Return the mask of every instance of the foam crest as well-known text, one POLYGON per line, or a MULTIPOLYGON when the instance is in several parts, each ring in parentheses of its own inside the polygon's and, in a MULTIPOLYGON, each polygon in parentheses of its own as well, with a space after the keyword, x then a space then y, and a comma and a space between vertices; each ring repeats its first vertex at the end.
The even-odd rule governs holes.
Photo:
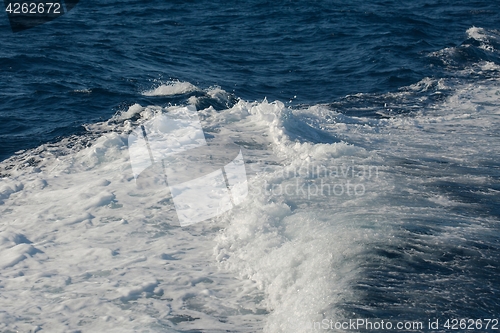
MULTIPOLYGON (((317 106, 302 110, 293 110, 285 107, 283 103, 264 101, 260 103, 250 103, 240 102, 234 109, 246 108, 252 120, 267 128, 274 152, 282 157, 280 165, 266 166, 252 180, 250 198, 227 219, 228 225, 218 237, 214 253, 221 266, 255 283, 266 296, 263 303, 271 312, 265 327, 265 332, 286 332, 305 331, 315 321, 320 321, 324 318, 339 319, 345 316, 340 305, 346 299, 354 297, 350 288, 350 283, 357 273, 358 267, 353 259, 378 236, 358 229, 364 225, 372 225, 371 221, 363 216, 363 208, 374 197, 360 198, 340 195, 340 189, 344 190, 353 166, 370 163, 372 157, 361 148, 342 142, 326 143, 300 142, 299 137, 313 137, 322 130, 314 126, 314 120, 332 111, 321 106, 317 106), (356 208, 361 212, 359 216, 345 214, 345 210, 356 208), (339 191, 336 196, 332 191, 333 187, 339 191)), ((379 186, 378 179, 370 179, 366 186, 379 186)))
POLYGON ((483 28, 475 27, 470 27, 466 32, 468 37, 476 40, 481 42, 480 48, 491 52, 497 51, 494 46, 500 42, 500 34, 496 31, 488 31, 483 28))
MULTIPOLYGON (((381 283, 371 279, 371 274, 378 274, 390 280, 392 272, 371 263, 375 261, 391 267, 409 281, 419 280, 406 271, 404 264, 380 249, 407 248, 414 238, 424 245, 418 249, 424 258, 438 262, 430 244, 440 243, 439 248, 451 248, 459 243, 466 248, 464 235, 469 232, 482 242, 493 224, 487 217, 465 229, 452 223, 442 228, 433 221, 459 220, 459 224, 471 222, 467 217, 456 216, 455 209, 474 209, 475 205, 467 202, 467 196, 457 198, 440 192, 438 183, 454 181, 465 187, 481 188, 487 197, 483 204, 490 210, 495 171, 488 168, 489 175, 479 175, 475 169, 498 164, 494 159, 497 143, 491 142, 491 135, 498 124, 498 80, 485 80, 480 83, 457 85, 456 80, 425 80, 396 94, 387 94, 387 101, 404 103, 416 93, 425 93, 447 89, 449 96, 436 103, 426 104, 411 116, 397 115, 381 119, 369 119, 340 115, 321 105, 293 111, 279 102, 238 103, 237 110, 246 109, 253 121, 267 127, 273 149, 281 158, 279 165, 268 166, 251 181, 249 201, 226 218, 227 227, 218 235, 214 254, 222 267, 252 281, 266 296, 263 302, 270 312, 264 332, 303 332, 323 319, 336 320, 359 317, 366 309, 362 293, 356 292, 370 284, 381 283), (343 137, 348 142, 318 143, 301 139, 297 134, 303 127, 315 134, 320 130, 343 137), (364 185, 363 195, 339 196, 326 190, 333 180, 335 190, 347 182, 364 185), (402 221, 413 215, 424 221, 415 226, 406 226, 402 221), (419 233, 432 225, 432 236, 422 238, 419 233), (375 167, 376 174, 361 172, 361 166, 375 167), (471 169, 463 174, 465 165, 471 169), (325 119, 316 124, 315 118, 325 119)), ((454 269, 453 263, 435 263, 440 270, 454 269)), ((407 290, 400 286, 392 292, 402 298, 407 290)), ((433 301, 430 297, 418 300, 430 306, 433 301)), ((385 292, 374 287, 365 287, 374 293, 385 292)), ((452 297, 463 298, 465 294, 457 293, 452 297)))
POLYGON ((454 75, 462 76, 469 79, 471 75, 481 74, 483 76, 490 76, 491 67, 490 63, 498 63, 500 55, 497 50, 500 50, 500 33, 496 30, 490 30, 478 27, 471 27, 466 31, 467 39, 460 45, 453 47, 448 47, 444 49, 430 53, 429 56, 434 57, 443 63, 449 69, 455 69, 454 75))
MULTIPOLYGON (((2 167, 10 176, 3 180, 0 189, 0 207, 3 221, 9 221, 0 227, 3 236, 2 258, 3 276, 20 278, 0 283, 6 291, 4 300, 12 299, 29 285, 36 285, 37 290, 22 296, 3 318, 1 329, 32 329, 16 323, 32 304, 37 304, 39 311, 30 313, 30 320, 46 330, 61 332, 77 326, 82 318, 88 318, 87 328, 110 331, 119 326, 121 331, 134 331, 145 327, 158 332, 183 330, 193 326, 187 318, 197 318, 195 328, 210 327, 215 330, 228 330, 241 324, 242 319, 235 314, 234 309, 243 307, 250 313, 262 313, 262 308, 246 297, 257 293, 254 287, 210 266, 200 271, 190 271, 190 267, 204 267, 211 259, 212 237, 199 236, 212 233, 210 223, 197 225, 187 230, 174 227, 175 208, 167 189, 140 189, 136 185, 129 155, 128 138, 131 129, 161 113, 183 112, 183 107, 142 106, 136 103, 109 121, 87 125, 87 136, 72 137, 22 153, 4 162, 2 167), (67 301, 52 306, 52 298, 47 298, 45 293, 66 297, 67 301), (132 308, 124 313, 121 306, 133 302, 132 308), (227 295, 229 290, 242 290, 239 295, 227 295), (32 244, 11 242, 27 238, 32 244), (221 324, 217 317, 225 317, 227 324, 221 324), (233 307, 228 309, 221 304, 228 304, 228 297, 233 307), (43 278, 39 278, 40 272, 48 272, 43 278), (124 316, 132 316, 126 322, 122 320, 124 316), (178 272, 173 276, 168 270, 178 272)), ((219 117, 212 107, 201 111, 210 125, 217 126, 217 121, 228 121, 219 117)), ((249 114, 238 107, 226 110, 227 114, 240 114, 239 120, 246 121, 249 114)), ((260 327, 256 316, 245 320, 246 325, 260 327)), ((252 141, 249 137, 242 141, 252 141)))
POLYGON ((158 87, 154 89, 143 92, 143 96, 172 96, 177 95, 184 94, 198 90, 198 88, 189 82, 173 81, 166 84, 163 84, 158 87))
MULTIPOLYGON (((86 126, 88 134, 68 138, 21 153, 2 163, 0 191, 0 247, 2 274, 0 307, 9 311, 0 313, 0 330, 46 330, 59 333, 74 329, 130 332, 145 329, 155 332, 200 330, 231 331, 240 326, 249 331, 282 332, 305 332, 315 322, 364 316, 366 313, 383 317, 381 311, 391 305, 407 311, 411 302, 419 301, 425 311, 439 301, 432 297, 471 298, 467 291, 448 292, 447 286, 425 280, 406 265, 432 262, 437 271, 449 272, 465 262, 440 260, 443 252, 474 242, 496 250, 495 239, 487 240, 496 220, 482 213, 496 210, 498 167, 498 143, 494 135, 498 126, 499 79, 488 79, 468 84, 452 79, 425 79, 396 93, 373 96, 358 93, 332 106, 322 105, 291 109, 280 102, 234 100, 232 95, 218 88, 210 88, 204 96, 188 98, 189 107, 134 104, 110 120, 86 126), (167 187, 159 188, 161 174, 141 189, 137 186, 130 160, 128 138, 133 129, 158 115, 193 110, 195 104, 208 143, 236 143, 242 148, 248 173, 248 196, 239 206, 213 220, 182 229, 175 226, 175 207, 167 187), (365 106, 348 104, 354 100, 368 101, 381 117, 349 116, 365 106), (389 292, 379 284, 400 279, 390 291, 394 299, 368 297, 389 292), (406 283, 415 283, 419 293, 409 294, 406 283), (430 96, 446 90, 448 94, 435 102, 430 96), (397 114, 387 111, 398 108, 417 112, 397 114), (471 201, 471 190, 481 194, 481 200, 471 201), (461 210, 465 208, 478 213, 473 219, 461 210), (419 296, 424 287, 437 295, 419 296), (14 306, 6 301, 16 299, 14 306)), ((223 148, 211 156, 215 161, 223 157, 223 148)), ((490 266, 477 264, 481 271, 490 266)), ((191 163, 200 164, 197 155, 191 163)))

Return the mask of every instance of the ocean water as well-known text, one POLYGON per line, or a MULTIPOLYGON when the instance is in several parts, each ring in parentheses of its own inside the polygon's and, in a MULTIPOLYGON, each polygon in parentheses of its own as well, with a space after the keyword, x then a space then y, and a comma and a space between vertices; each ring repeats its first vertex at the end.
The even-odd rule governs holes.
MULTIPOLYGON (((362 332, 375 330, 366 326, 341 326, 349 321, 392 322, 394 327, 376 331, 429 332, 465 331, 461 319, 470 330, 481 332, 499 330, 500 220, 500 3, 493 1, 256 1, 114 1, 81 1, 73 10, 54 21, 14 34, 5 15, 0 21, 0 332, 362 332), (171 193, 153 187, 138 188, 129 151, 129 133, 159 116, 174 114, 186 109, 197 111, 207 141, 221 153, 209 157, 217 164, 229 144, 237 144, 243 152, 248 186, 246 199, 231 210, 203 222, 180 227, 171 193)), ((193 169, 206 161, 200 157, 192 157, 193 169)))

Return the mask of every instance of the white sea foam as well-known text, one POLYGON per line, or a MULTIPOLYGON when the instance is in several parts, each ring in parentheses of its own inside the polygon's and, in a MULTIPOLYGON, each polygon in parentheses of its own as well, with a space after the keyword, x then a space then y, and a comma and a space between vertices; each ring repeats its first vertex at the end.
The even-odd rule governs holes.
POLYGON ((496 51, 492 44, 494 43, 498 44, 500 41, 500 35, 498 31, 494 30, 487 30, 483 28, 477 27, 471 27, 466 32, 468 37, 476 40, 482 42, 481 47, 483 49, 491 52, 496 51))
MULTIPOLYGON (((436 216, 447 216, 446 208, 471 205, 439 197, 429 197, 419 188, 426 177, 399 174, 391 159, 381 161, 379 154, 391 153, 392 158, 422 161, 427 167, 444 160, 458 164, 468 164, 472 167, 485 163, 496 163, 493 157, 484 160, 486 156, 494 156, 498 143, 492 146, 491 135, 498 124, 498 81, 490 81, 480 86, 466 85, 453 88, 457 91, 443 104, 435 105, 413 117, 396 117, 381 120, 363 119, 345 121, 345 117, 329 113, 331 121, 322 121, 323 129, 346 138, 353 143, 315 144, 293 142, 288 132, 297 129, 296 123, 305 121, 304 116, 323 118, 329 112, 320 106, 292 112, 279 103, 261 103, 249 109, 252 118, 267 124, 275 152, 282 157, 283 168, 266 168, 267 172, 254 179, 254 185, 266 190, 253 193, 246 204, 227 217, 227 227, 218 237, 214 254, 222 267, 253 281, 266 295, 265 304, 271 311, 265 326, 265 332, 302 332, 313 322, 319 322, 323 319, 341 320, 354 315, 343 313, 341 304, 348 300, 353 301, 359 296, 351 288, 356 280, 364 274, 360 258, 365 251, 381 240, 387 245, 395 240, 401 220, 405 215, 393 211, 403 200, 394 198, 408 191, 415 198, 421 196, 427 208, 407 207, 425 216, 431 209, 436 216), (320 173, 303 176, 295 170, 315 170, 318 165, 330 167, 350 165, 375 165, 380 172, 379 177, 365 178, 363 183, 365 190, 361 196, 351 195, 337 196, 318 191, 318 187, 332 180, 320 173)), ((486 184, 493 179, 485 175, 463 175, 451 170, 432 177, 429 182, 450 179, 467 183, 486 184)), ((452 236, 458 233, 460 238, 469 231, 459 228, 448 228, 442 232, 450 239, 442 246, 451 246, 458 240, 452 236)), ((451 86, 451 83, 440 82, 441 86, 451 86)))
MULTIPOLYGON (((400 245, 401 220, 410 215, 446 218, 450 208, 475 205, 437 193, 426 193, 433 182, 450 180, 470 184, 489 184, 493 175, 460 173, 463 168, 497 164, 498 140, 493 136, 499 124, 499 83, 496 79, 470 85, 424 79, 422 83, 404 91, 391 94, 388 103, 411 93, 441 86, 456 91, 443 102, 429 106, 412 115, 379 119, 346 116, 321 105, 292 110, 280 102, 238 102, 229 109, 216 111, 211 107, 198 111, 212 135, 222 142, 236 142, 244 148, 249 180, 248 198, 238 207, 216 219, 184 228, 175 226, 175 208, 166 190, 137 188, 129 158, 127 138, 132 127, 174 107, 134 105, 107 122, 87 126, 92 138, 88 147, 82 142, 75 151, 64 149, 64 143, 50 144, 20 154, 2 163, 4 177, 0 184, 0 264, 1 270, 0 330, 64 332, 77 330, 105 332, 133 332, 146 329, 152 332, 199 330, 216 332, 227 331, 303 332, 312 321, 349 318, 344 307, 364 296, 353 288, 366 273, 367 257, 378 244, 400 245), (411 161, 422 169, 406 168, 411 161), (443 170, 435 165, 450 165, 443 170)), ((428 242, 442 246, 464 242, 468 232, 478 233, 488 229, 488 220, 478 217, 475 225, 457 228, 435 226, 438 235, 428 237, 428 242)), ((225 95, 223 91, 213 91, 213 96, 225 95)))
POLYGON ((154 89, 143 92, 143 95, 148 96, 169 96, 183 94, 198 90, 198 88, 192 84, 188 82, 173 81, 166 84, 163 84, 158 87, 154 89))
POLYGON ((476 27, 472 26, 474 27, 469 28, 466 32, 469 38, 473 38, 479 41, 487 41, 487 38, 485 30, 482 28, 476 27))

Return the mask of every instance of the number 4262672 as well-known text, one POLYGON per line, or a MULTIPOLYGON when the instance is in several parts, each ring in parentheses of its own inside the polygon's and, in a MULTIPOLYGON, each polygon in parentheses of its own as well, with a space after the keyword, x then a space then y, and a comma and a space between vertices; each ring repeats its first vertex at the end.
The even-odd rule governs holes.
POLYGON ((46 3, 9 3, 6 8, 6 12, 10 14, 61 14, 61 3, 52 3, 48 2, 46 3))

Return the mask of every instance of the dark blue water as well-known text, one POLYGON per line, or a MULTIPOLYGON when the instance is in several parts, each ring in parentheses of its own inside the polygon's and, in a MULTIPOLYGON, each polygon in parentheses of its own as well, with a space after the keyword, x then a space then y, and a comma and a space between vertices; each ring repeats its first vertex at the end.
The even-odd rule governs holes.
MULTIPOLYGON (((51 22, 23 32, 11 33, 6 14, 0 21, 0 159, 5 159, 16 151, 37 146, 41 143, 84 131, 82 124, 107 119, 117 111, 133 103, 165 104, 176 100, 165 98, 149 98, 141 95, 142 91, 173 79, 190 82, 203 88, 217 85, 241 98, 249 100, 276 99, 297 104, 332 103, 348 94, 388 92, 419 81, 424 77, 443 77, 456 75, 449 63, 427 55, 431 52, 468 43, 464 32, 473 25, 488 29, 498 29, 500 5, 498 1, 325 1, 226 1, 222 3, 209 1, 83 1, 69 13, 51 22)), ((480 60, 500 61, 473 44, 452 64, 457 70, 480 60)))
MULTIPOLYGON (((382 237, 382 242, 369 247, 356 260, 363 273, 355 274, 352 283, 356 298, 337 301, 347 317, 404 319, 459 316, 478 319, 489 318, 499 311, 499 273, 500 164, 493 154, 475 155, 474 149, 481 146, 498 147, 498 135, 484 124, 484 134, 490 141, 478 136, 481 130, 467 128, 469 116, 487 105, 488 101, 463 108, 463 127, 431 126, 447 116, 440 114, 422 125, 415 143, 405 137, 405 120, 438 100, 446 101, 448 88, 411 90, 409 86, 430 77, 433 85, 442 77, 451 87, 455 81, 462 87, 491 87, 484 83, 499 76, 499 69, 488 71, 476 70, 486 63, 500 65, 500 1, 395 0, 339 1, 217 1, 195 0, 190 1, 82 0, 72 11, 53 21, 19 33, 12 33, 6 13, 0 21, 0 162, 18 152, 73 135, 90 136, 83 125, 104 121, 133 104, 164 106, 184 102, 189 95, 204 94, 203 88, 218 86, 235 97, 250 101, 279 100, 295 109, 323 103, 343 115, 369 117, 365 122, 383 120, 395 113, 402 116, 400 131, 374 126, 358 136, 349 124, 352 118, 325 136, 303 135, 307 130, 298 129, 297 138, 314 143, 343 141, 342 128, 351 128, 347 142, 377 155, 389 176, 396 179, 394 187, 381 188, 375 203, 366 214, 379 210, 380 225, 388 221, 397 226, 397 237, 382 237), (202 89, 180 96, 145 96, 143 92, 175 80, 191 83, 202 89), (439 211, 429 199, 435 196, 462 203, 439 211), (472 27, 480 27, 489 35, 486 46, 467 32, 472 27), (410 90, 405 96, 387 93, 410 90)), ((20 207, 17 213, 23 211, 25 202, 20 199, 3 211, 8 215, 11 207, 20 207)), ((24 215, 11 215, 11 221, 20 221, 24 215)), ((326 119, 324 124, 331 126, 336 120, 326 119)), ((325 199, 322 207, 330 208, 330 201, 325 199)), ((346 225, 352 221, 346 212, 346 225)), ((499 114, 490 112, 491 120, 499 114)))

